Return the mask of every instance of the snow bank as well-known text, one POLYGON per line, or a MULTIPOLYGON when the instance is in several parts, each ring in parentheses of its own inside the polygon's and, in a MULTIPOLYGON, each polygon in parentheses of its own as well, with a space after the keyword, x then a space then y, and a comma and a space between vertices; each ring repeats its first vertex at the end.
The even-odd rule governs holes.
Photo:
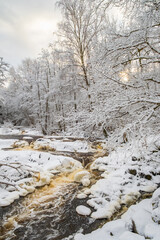
POLYGON ((37 130, 33 128, 34 129, 30 128, 25 128, 25 129, 24 131, 23 127, 15 127, 11 125, 12 126, 5 124, 7 125, 2 125, 4 126, 0 127, 0 135, 19 135, 24 134, 29 135, 42 136, 43 134, 39 131, 37 131, 37 130))
POLYGON ((30 192, 34 191, 35 187, 44 185, 50 183, 51 178, 52 178, 54 173, 59 172, 70 172, 82 167, 81 163, 69 157, 59 156, 55 156, 48 153, 32 151, 0 151, 0 183, 1 181, 0 188, 0 206, 7 206, 20 196, 25 196, 30 192))
POLYGON ((155 192, 155 193, 151 199, 146 199, 135 205, 132 205, 125 214, 122 215, 121 219, 113 221, 107 223, 101 228, 96 230, 89 234, 84 235, 79 233, 75 234, 74 240, 98 240, 96 239, 106 240, 107 238, 110 240, 144 240, 149 238, 150 239, 159 240, 160 232, 160 225, 159 225, 153 221, 152 216, 153 211, 152 204, 152 203, 157 195, 159 196, 160 188, 155 192))
POLYGON ((142 236, 138 235, 138 234, 127 231, 125 232, 120 236, 119 240, 144 240, 146 239, 142 236))
MULTIPOLYGON (((134 202, 140 197, 142 192, 153 192, 157 187, 159 183, 160 164, 160 153, 156 151, 159 137, 155 136, 156 137, 151 137, 145 140, 145 146, 143 141, 138 141, 131 144, 126 144, 118 148, 114 151, 110 153, 109 157, 97 158, 91 166, 92 170, 104 171, 101 175, 103 179, 98 180, 90 189, 90 197, 91 199, 87 202, 89 206, 93 207, 95 211, 90 216, 97 219, 104 218, 109 218, 117 211, 118 211, 122 204, 130 205, 134 202), (148 148, 145 148, 147 144, 148 148)), ((159 220, 159 208, 155 208, 155 219, 156 215, 159 220)))
POLYGON ((80 140, 75 141, 71 141, 67 140, 67 141, 52 139, 42 138, 44 139, 39 138, 41 139, 37 139, 34 144, 34 149, 36 150, 41 149, 45 149, 58 151, 67 152, 83 152, 85 153, 91 151, 90 147, 87 141, 78 141, 80 140))
POLYGON ((11 148, 14 143, 16 140, 14 139, 8 140, 10 139, 2 140, 0 138, 0 150, 4 148, 11 148))
POLYGON ((152 214, 152 218, 154 222, 160 224, 160 189, 158 189, 158 190, 154 192, 152 199, 152 207, 153 209, 152 214))
POLYGON ((16 129, 14 129, 7 127, 0 127, 0 135, 15 135, 20 134, 20 130, 16 129))
MULTIPOLYGON (((91 188, 83 192, 89 196, 90 199, 86 202, 92 209, 91 217, 96 219, 103 218, 110 218, 123 204, 128 205, 133 204, 141 196, 142 192, 151 193, 159 186, 160 178, 159 176, 160 172, 160 158, 159 143, 160 135, 155 136, 151 136, 147 138, 135 141, 121 146, 112 151, 108 157, 98 158, 91 166, 92 171, 97 170, 102 171, 101 175, 103 179, 98 180, 91 188)), ((132 205, 129 209, 119 220, 109 222, 100 229, 98 229, 89 234, 84 235, 81 233, 77 233, 74 238, 76 240, 95 240, 99 239, 104 240, 108 239, 111 240, 143 240, 145 239, 160 240, 160 187, 154 193, 152 198, 141 201, 140 204, 132 205)))

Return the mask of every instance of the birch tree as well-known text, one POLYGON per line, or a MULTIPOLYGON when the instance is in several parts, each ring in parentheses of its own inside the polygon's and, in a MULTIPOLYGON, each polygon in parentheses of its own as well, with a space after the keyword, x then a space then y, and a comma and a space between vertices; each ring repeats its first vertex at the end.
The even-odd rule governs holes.
POLYGON ((91 105, 91 96, 89 90, 90 86, 93 82, 91 74, 91 69, 90 58, 93 50, 93 46, 92 42, 97 38, 99 33, 102 29, 102 24, 104 16, 103 10, 101 6, 101 1, 97 1, 79 0, 80 1, 72 0, 60 0, 57 5, 61 8, 64 18, 64 20, 59 24, 60 34, 67 49, 67 51, 72 52, 75 62, 75 63, 79 70, 78 74, 80 83, 82 87, 86 89, 88 98, 91 105))

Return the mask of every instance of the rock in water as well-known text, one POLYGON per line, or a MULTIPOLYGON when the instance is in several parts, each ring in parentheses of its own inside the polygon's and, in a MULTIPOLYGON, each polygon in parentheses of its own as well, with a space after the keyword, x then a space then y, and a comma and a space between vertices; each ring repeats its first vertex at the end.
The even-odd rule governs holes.
POLYGON ((77 207, 76 210, 78 214, 82 215, 87 216, 91 214, 91 210, 88 208, 82 205, 81 205, 77 207))

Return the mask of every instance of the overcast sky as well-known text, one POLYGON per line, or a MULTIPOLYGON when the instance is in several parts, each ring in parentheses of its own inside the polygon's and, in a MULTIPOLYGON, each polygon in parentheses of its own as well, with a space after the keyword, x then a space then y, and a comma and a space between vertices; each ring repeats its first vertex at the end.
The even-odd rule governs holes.
POLYGON ((55 6, 56 0, 0 0, 0 57, 3 57, 5 61, 12 65, 17 66, 21 63, 22 60, 28 57, 36 57, 42 48, 46 48, 53 38, 53 33, 56 29, 57 22, 60 21, 60 14, 58 10, 55 6))

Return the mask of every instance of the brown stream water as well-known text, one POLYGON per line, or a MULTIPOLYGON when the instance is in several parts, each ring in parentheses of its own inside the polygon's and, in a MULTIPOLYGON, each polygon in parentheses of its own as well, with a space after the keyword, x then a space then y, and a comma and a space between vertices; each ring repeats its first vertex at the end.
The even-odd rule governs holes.
POLYGON ((78 184, 72 182, 69 176, 67 177, 63 176, 59 176, 51 181, 50 185, 47 185, 38 189, 34 192, 23 198, 14 202, 11 206, 0 209, 3 221, 0 230, 0 240, 39 240, 37 239, 45 240, 58 240, 63 239, 68 236, 75 233, 82 228, 86 234, 87 233, 97 228, 102 221, 96 220, 96 221, 88 217, 81 216, 76 213, 76 207, 81 204, 85 204, 86 200, 81 200, 76 198, 77 191, 81 188, 78 184))
MULTIPOLYGON (((103 220, 95 220, 89 217, 81 216, 77 214, 76 209, 77 205, 86 205, 87 199, 77 199, 76 196, 79 190, 83 188, 81 185, 73 182, 74 172, 67 175, 63 174, 55 176, 52 180, 50 184, 43 187, 38 188, 32 193, 28 195, 17 200, 8 207, 0 207, 0 240, 59 240, 64 239, 82 229, 83 229, 83 233, 88 233, 98 228, 102 224, 103 220)), ((93 160, 93 156, 88 155, 88 160, 86 155, 81 154, 79 159, 82 162, 83 159, 87 159, 87 163, 93 160)), ((12 136, 6 137, 10 139, 13 137, 12 136)))
MULTIPOLYGON (((74 175, 78 170, 69 174, 60 174, 54 177, 49 185, 45 185, 44 187, 37 188, 34 192, 17 200, 8 207, 0 207, 0 240, 60 240, 68 238, 70 236, 69 240, 74 240, 73 234, 82 229, 84 234, 89 233, 94 230, 103 225, 108 220, 95 220, 89 217, 77 215, 76 207, 80 205, 86 205, 87 199, 77 199, 76 196, 79 191, 83 188, 83 186, 73 181, 74 175)), ((89 170, 90 163, 98 157, 106 155, 101 146, 95 143, 96 152, 94 154, 90 153, 69 153, 55 152, 52 154, 59 155, 57 154, 71 156, 82 162, 85 167, 89 170)), ((112 216, 110 220, 119 218, 127 209, 127 207, 123 205, 119 212, 112 216)), ((100 176, 100 172, 92 171, 91 176, 92 185, 100 176)), ((142 195, 139 201, 143 198, 147 198, 151 196, 151 194, 147 195, 142 195)), ((12 139, 12 135, 6 138, 8 139, 12 139)), ((23 149, 14 149, 18 151, 23 149)))
MULTIPOLYGON (((56 176, 51 180, 50 184, 38 188, 32 193, 17 200, 8 207, 0 207, 0 240, 66 240, 64 239, 73 240, 74 238, 74 234, 82 229, 84 234, 89 233, 101 226, 107 221, 119 218, 128 208, 123 205, 119 212, 112 216, 112 218, 107 220, 95 220, 89 217, 77 215, 76 207, 80 205, 88 206, 86 203, 88 199, 77 199, 76 197, 78 192, 85 187, 73 181, 75 173, 80 170, 77 170, 69 174, 62 173, 56 176)), ((65 155, 71 156, 82 162, 85 167, 89 170, 90 163, 96 158, 108 154, 95 142, 95 148, 96 150, 94 154, 90 153, 63 153, 65 155)), ((91 179, 92 185, 100 176, 100 172, 91 171, 92 178, 91 179)), ((55 155, 62 154, 62 152, 54 152, 55 155)), ((146 198, 151 196, 142 195, 141 197, 146 198)), ((8 139, 12 139, 12 135, 6 138, 8 139)), ((14 149, 18 151, 23 149, 14 149)))

